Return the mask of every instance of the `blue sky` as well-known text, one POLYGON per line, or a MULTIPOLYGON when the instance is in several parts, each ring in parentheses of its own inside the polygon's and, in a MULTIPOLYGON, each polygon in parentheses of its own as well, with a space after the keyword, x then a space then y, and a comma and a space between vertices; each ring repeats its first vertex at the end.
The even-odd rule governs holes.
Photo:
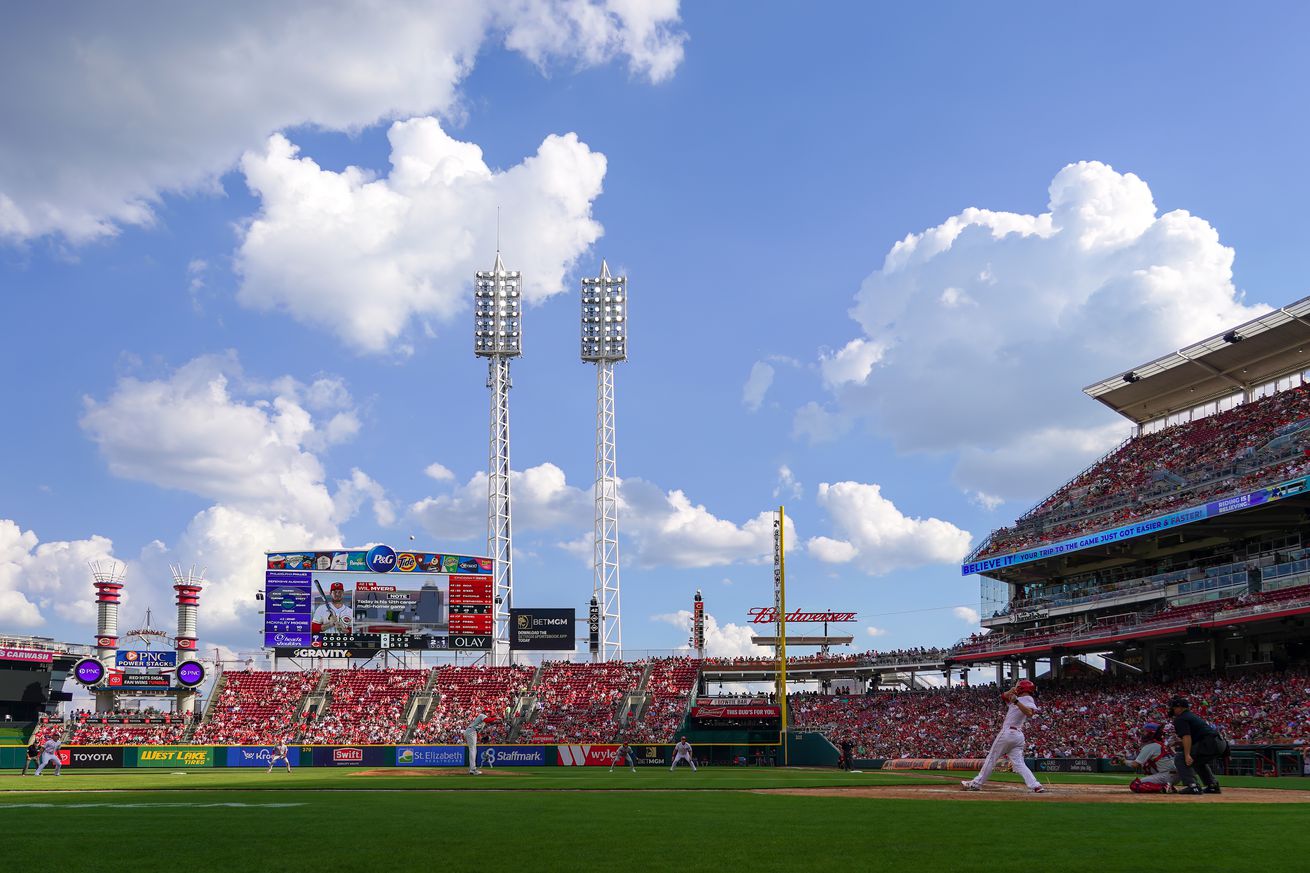
POLYGON ((745 611, 770 597, 764 512, 784 501, 796 525, 789 600, 800 607, 859 611, 858 647, 949 643, 976 628, 977 580, 959 578, 962 553, 1119 440, 1124 427, 1078 392, 1083 385, 1302 295, 1298 279, 1306 228, 1304 54, 1293 40, 1308 22, 1300 6, 1106 5, 1093 10, 948 4, 934 6, 511 2, 397 6, 364 22, 329 6, 230 4, 185 22, 172 13, 80 17, 74 29, 45 10, 7 11, 0 60, 13 87, 0 96, 0 282, 10 335, 0 351, 0 397, 12 418, 0 441, 0 629, 84 640, 92 634, 84 560, 111 555, 129 564, 129 621, 150 605, 170 616, 167 562, 209 566, 201 638, 239 651, 257 644, 258 553, 267 548, 380 541, 482 551, 487 401, 483 367, 471 354, 471 274, 494 258, 494 207, 501 204, 504 261, 535 284, 512 396, 520 604, 582 606, 588 597, 594 371, 577 360, 577 284, 605 259, 631 277, 631 359, 618 373, 619 472, 624 478, 624 639, 628 649, 671 649, 686 638, 670 618, 704 588, 720 652, 743 650, 745 611))

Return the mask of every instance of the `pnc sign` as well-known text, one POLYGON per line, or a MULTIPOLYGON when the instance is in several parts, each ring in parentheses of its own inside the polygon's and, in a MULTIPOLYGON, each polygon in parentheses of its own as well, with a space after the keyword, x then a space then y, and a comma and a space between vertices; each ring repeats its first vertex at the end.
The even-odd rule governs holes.
MULTIPOLYGON (((831 611, 817 612, 806 612, 798 609, 787 613, 785 618, 788 623, 799 622, 799 623, 852 622, 857 621, 857 613, 851 612, 835 612, 831 611)), ((778 619, 778 610, 774 607, 757 607, 749 609, 750 623, 765 624, 775 623, 778 619)))

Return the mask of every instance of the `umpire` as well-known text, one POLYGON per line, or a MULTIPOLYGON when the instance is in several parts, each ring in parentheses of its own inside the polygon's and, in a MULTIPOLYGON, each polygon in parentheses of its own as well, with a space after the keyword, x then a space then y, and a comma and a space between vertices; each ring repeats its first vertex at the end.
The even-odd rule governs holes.
POLYGON ((1188 700, 1178 695, 1169 700, 1174 729, 1182 747, 1175 757, 1176 768, 1185 786, 1180 793, 1187 794, 1218 794, 1221 790, 1210 764, 1228 754, 1228 742, 1220 736, 1216 728, 1192 712, 1188 700), (1204 784, 1204 789, 1198 785, 1198 775, 1204 784))
POLYGON ((22 773, 20 775, 26 776, 29 768, 35 769, 39 762, 41 747, 34 734, 32 741, 26 748, 26 757, 22 773))

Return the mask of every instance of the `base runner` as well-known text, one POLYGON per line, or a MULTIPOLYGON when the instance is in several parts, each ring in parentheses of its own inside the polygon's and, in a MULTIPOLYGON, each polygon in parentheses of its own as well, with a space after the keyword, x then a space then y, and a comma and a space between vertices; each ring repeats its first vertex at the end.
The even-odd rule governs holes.
POLYGON ((1174 786, 1182 781, 1175 765, 1173 752, 1165 746, 1163 735, 1164 729, 1163 724, 1150 722, 1143 725, 1142 732, 1143 745, 1136 758, 1125 762, 1141 774, 1130 783, 1129 788, 1133 793, 1160 793, 1173 792, 1174 786))
POLYGON ((281 740, 272 752, 268 768, 266 772, 270 774, 279 760, 284 764, 288 773, 292 770, 289 760, 289 750, 285 740, 281 740))
POLYGON ((481 713, 469 724, 464 733, 464 738, 467 748, 469 771, 469 775, 481 775, 482 771, 477 767, 477 752, 479 732, 482 728, 496 721, 496 717, 486 713, 481 713))
POLYGON ((615 765, 624 760, 635 774, 636 771, 635 764, 635 755, 630 745, 625 741, 619 747, 608 771, 613 772, 615 765))
POLYGON ((684 735, 674 747, 674 758, 670 770, 673 771, 677 766, 680 761, 685 761, 691 768, 695 772, 697 768, 692 756, 692 747, 687 741, 684 735))
POLYGON ((44 769, 49 763, 53 762, 55 766, 55 775, 58 776, 61 772, 61 765, 57 753, 62 744, 60 740, 52 739, 46 740, 42 747, 40 763, 36 770, 35 775, 39 777, 44 769))
POLYGON ((1007 710, 1001 729, 993 743, 979 773, 971 780, 965 780, 960 784, 965 791, 980 791, 982 785, 986 783, 995 766, 1003 757, 1009 759, 1014 772, 1022 777, 1026 786, 1036 793, 1044 793, 1045 789, 1028 768, 1024 760, 1025 740, 1023 729, 1026 722, 1038 709, 1032 696, 1036 689, 1030 680, 1024 679, 1016 683, 1015 687, 1003 693, 1001 698, 1007 703, 1007 710))

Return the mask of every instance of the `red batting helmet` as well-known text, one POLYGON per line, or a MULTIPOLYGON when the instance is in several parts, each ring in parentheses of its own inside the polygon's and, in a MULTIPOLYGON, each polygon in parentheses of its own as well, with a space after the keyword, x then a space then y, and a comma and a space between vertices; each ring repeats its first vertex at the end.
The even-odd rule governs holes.
POLYGON ((344 591, 344 584, 338 581, 331 582, 330 589, 332 591, 337 591, 339 590, 344 591))
POLYGON ((1022 694, 1032 694, 1036 689, 1035 683, 1027 679, 1023 679, 1018 682, 1016 686, 1017 691, 1022 694))

